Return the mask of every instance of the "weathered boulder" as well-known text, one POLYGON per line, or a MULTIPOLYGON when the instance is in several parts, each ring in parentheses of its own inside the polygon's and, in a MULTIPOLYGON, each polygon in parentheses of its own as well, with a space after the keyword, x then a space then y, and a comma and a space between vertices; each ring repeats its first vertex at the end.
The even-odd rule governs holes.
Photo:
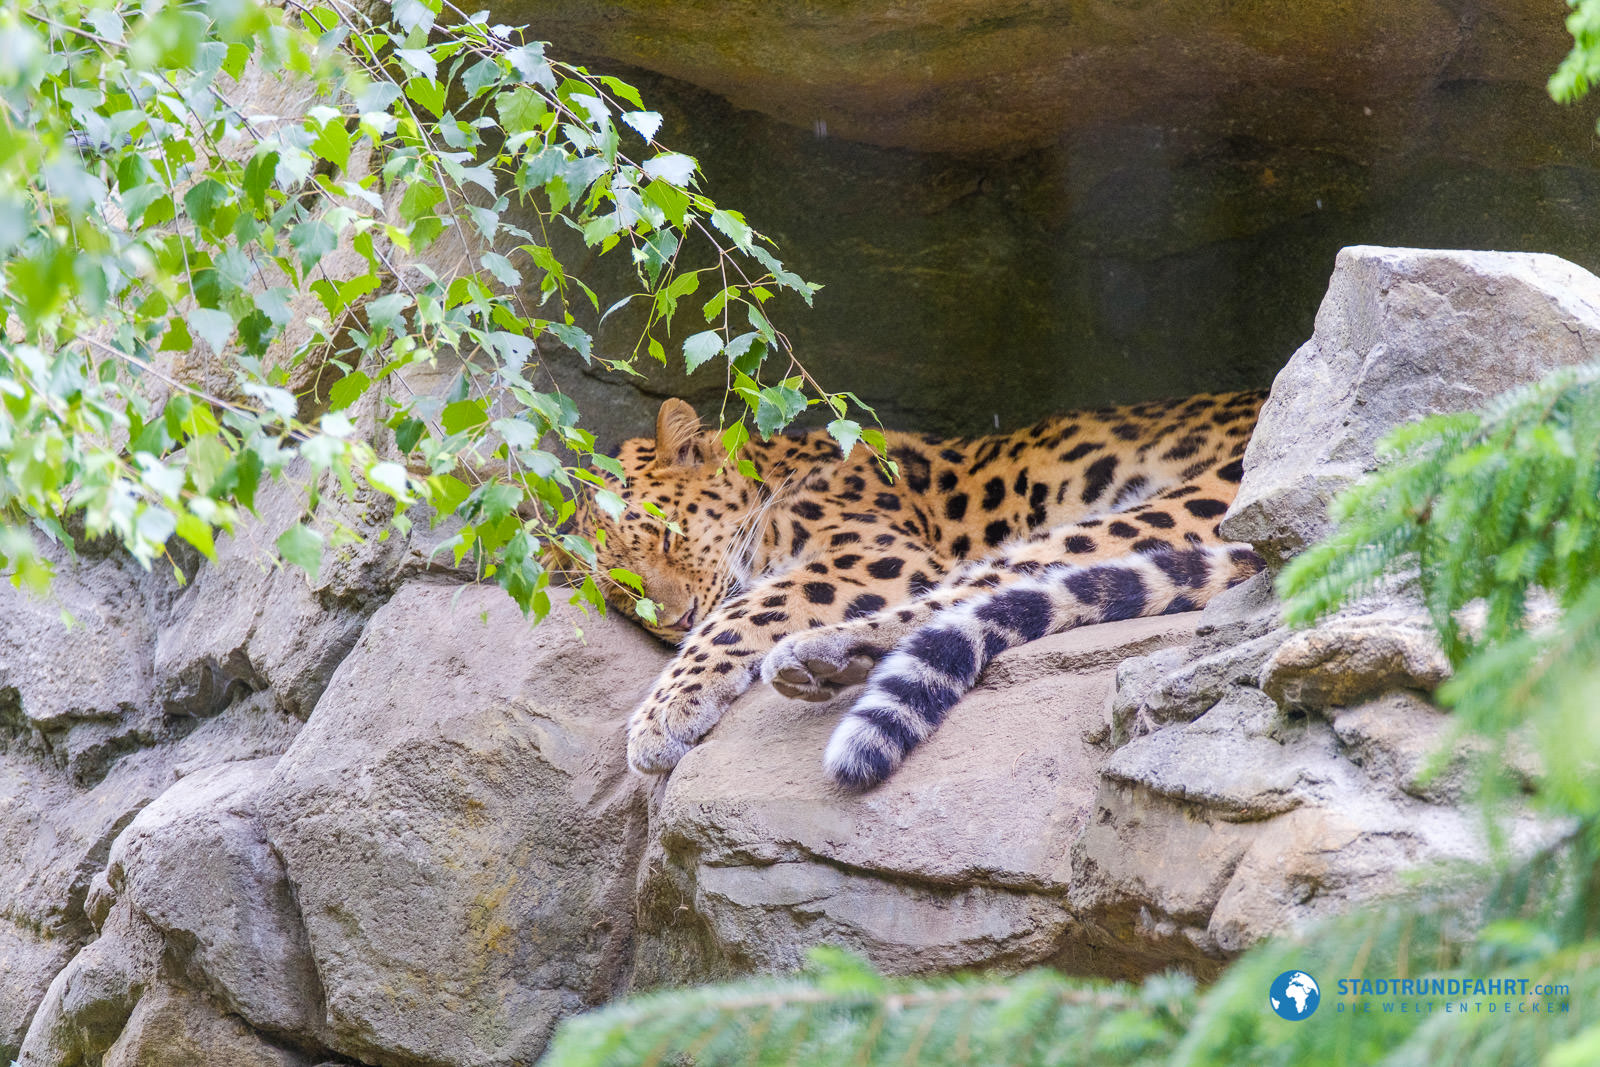
POLYGON ((161 733, 161 710, 151 698, 152 646, 175 592, 172 581, 142 570, 135 561, 102 545, 84 545, 75 560, 57 546, 43 546, 59 572, 48 599, 0 583, 0 721, 0 733, 42 746, 82 784, 91 786, 117 756, 151 742, 161 733))
POLYGON ((307 1067, 319 1059, 294 1048, 271 1043, 200 996, 176 987, 158 985, 140 998, 114 1044, 107 1050, 101 1067, 307 1067))
POLYGON ((403 578, 425 566, 409 537, 377 538, 393 509, 388 498, 370 489, 351 501, 331 493, 322 497, 316 520, 330 526, 344 526, 362 535, 362 542, 327 551, 314 581, 298 569, 281 566, 261 549, 302 517, 306 502, 303 489, 292 481, 265 487, 258 502, 259 520, 242 537, 219 536, 215 561, 201 568, 173 604, 171 622, 160 631, 153 654, 154 689, 169 715, 204 717, 253 692, 270 690, 279 706, 302 719, 309 715, 331 674, 351 648, 369 616, 403 578))
POLYGON ((1535 380, 1556 367, 1584 363, 1600 357, 1600 278, 1556 256, 1523 253, 1465 252, 1354 246, 1341 251, 1317 316, 1315 333, 1280 373, 1245 457, 1247 475, 1222 527, 1226 536, 1249 542, 1275 564, 1317 540, 1328 529, 1327 504, 1333 494, 1375 466, 1374 445, 1391 428, 1427 415, 1473 409, 1509 387, 1535 380))
MULTIPOLYGON (((276 756, 287 748, 300 724, 265 701, 238 703, 179 737, 169 737, 117 759, 94 788, 84 789, 41 753, 16 744, 0 756, 0 1020, 0 1055, 15 1054, 32 1025, 35 1041, 52 1050, 37 1063, 56 1064, 59 1039, 48 1034, 96 1027, 78 1017, 105 1018, 105 1007, 79 1008, 69 992, 111 985, 124 991, 108 999, 127 1015, 155 971, 143 943, 165 944, 161 930, 119 902, 106 874, 120 838, 145 808, 177 786, 169 806, 188 790, 180 775, 233 760, 276 756), (60 975, 76 975, 62 989, 60 975)), ((172 880, 151 891, 173 899, 208 891, 205 881, 193 882, 195 864, 205 864, 207 857, 167 855, 179 861, 172 880)), ((185 915, 183 923, 202 923, 217 916, 185 915)), ((225 812, 212 812, 212 819, 226 819, 225 812)))
POLYGON ((207 990, 228 1011, 259 1030, 304 1037, 320 1037, 323 1020, 320 983, 282 862, 267 840, 255 807, 278 759, 273 757, 214 765, 181 779, 138 814, 112 845, 107 868, 107 889, 163 935, 194 987, 207 990))
POLYGON ((104 867, 114 838, 142 807, 160 794, 173 780, 169 762, 158 752, 138 752, 118 760, 103 780, 90 790, 78 789, 57 767, 15 750, 0 756, 0 1055, 15 1053, 51 983, 95 933, 84 911, 94 876, 104 867))
MULTIPOLYGON (((1113 703, 1113 744, 1093 816, 1074 846, 1070 903, 1090 939, 1153 968, 1177 958, 1203 973, 1268 934, 1398 888, 1402 872, 1426 864, 1483 857, 1477 814, 1462 806, 1472 744, 1439 751, 1450 739, 1448 717, 1424 699, 1450 672, 1411 586, 1398 581, 1303 632, 1283 628, 1267 574, 1208 605, 1188 648, 1124 663, 1113 703)), ((1474 407, 1500 392, 1600 354, 1600 279, 1553 256, 1356 248, 1342 251, 1313 335, 1280 374, 1245 458, 1245 481, 1221 528, 1278 564, 1327 531, 1331 495, 1376 466, 1375 443, 1390 428, 1429 414, 1474 407)), ((1509 819, 1514 847, 1531 847, 1553 831, 1524 811, 1509 819)))
POLYGON ((1390 609, 1364 614, 1335 616, 1313 629, 1292 634, 1273 651, 1261 669, 1257 685, 1282 707, 1342 707, 1389 691, 1404 689, 1431 692, 1450 676, 1450 664, 1438 642, 1427 616, 1416 611, 1390 609))
POLYGON ((113 916, 98 938, 81 950, 54 978, 21 1043, 18 1060, 21 1067, 85 1067, 97 1063, 117 1039, 144 993, 154 980, 164 944, 160 934, 138 917, 123 911, 113 916))
POLYGON ((1097 790, 1102 753, 1084 739, 1102 723, 1117 663, 1128 656, 1181 643, 1191 635, 1192 616, 1127 621, 1060 634, 1002 654, 929 743, 918 749, 888 783, 862 796, 841 795, 823 776, 820 757, 829 733, 854 693, 813 708, 760 689, 744 696, 672 773, 652 815, 652 857, 642 880, 639 983, 673 982, 736 971, 794 968, 812 944, 848 945, 890 971, 906 972, 1053 962, 1084 972, 1100 969, 1064 901, 1072 879, 1068 856, 1097 790))
POLYGON ((324 994, 329 1047, 362 1060, 386 1065, 532 1062, 559 1018, 612 996, 626 977, 633 934, 633 889, 645 838, 645 788, 625 766, 623 720, 666 658, 654 640, 625 622, 560 610, 534 630, 500 589, 417 580, 407 584, 373 616, 257 801, 271 846, 283 862, 324 994))

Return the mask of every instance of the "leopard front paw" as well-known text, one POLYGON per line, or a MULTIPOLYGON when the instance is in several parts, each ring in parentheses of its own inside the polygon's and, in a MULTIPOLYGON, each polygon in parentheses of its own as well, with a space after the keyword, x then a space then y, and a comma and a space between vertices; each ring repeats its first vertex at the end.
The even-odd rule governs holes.
POLYGON ((665 774, 671 771, 692 746, 690 742, 673 735, 666 726, 665 718, 649 705, 644 705, 634 712, 629 724, 627 753, 630 767, 637 772, 652 775, 665 774))
POLYGON ((790 635, 777 644, 762 663, 762 679, 784 696, 811 701, 830 701, 841 689, 864 682, 883 650, 864 644, 861 635, 852 628, 837 625, 790 635))

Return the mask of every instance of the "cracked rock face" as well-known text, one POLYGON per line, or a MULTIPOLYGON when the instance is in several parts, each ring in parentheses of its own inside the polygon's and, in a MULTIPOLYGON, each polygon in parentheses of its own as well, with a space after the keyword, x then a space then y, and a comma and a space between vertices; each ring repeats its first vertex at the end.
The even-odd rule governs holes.
POLYGON ((616 619, 583 619, 587 645, 576 640, 577 612, 561 611, 533 630, 500 589, 418 581, 408 584, 374 616, 293 745, 277 765, 261 802, 267 836, 283 862, 325 992, 329 1047, 372 1063, 532 1063, 559 1018, 607 999, 622 980, 633 929, 631 897, 645 834, 644 784, 626 769, 623 722, 665 656, 652 638, 616 619))
MULTIPOLYGON (((1368 598, 1301 632, 1282 628, 1266 574, 1208 605, 1189 648, 1123 664, 1113 705, 1115 751, 1107 760, 1093 818, 1075 845, 1071 904, 1093 939, 1151 960, 1179 958, 1202 972, 1271 933, 1397 888, 1401 872, 1428 863, 1483 857, 1476 813, 1462 805, 1470 743, 1443 752, 1449 718, 1425 699, 1450 673, 1425 612, 1403 585, 1368 598)), ((1280 374, 1245 458, 1245 481, 1221 528, 1278 564, 1325 533, 1331 495, 1376 465, 1375 442, 1392 427, 1435 413, 1476 407, 1500 392, 1600 354, 1600 279, 1551 256, 1355 247, 1342 251, 1312 336, 1280 374)), ((1510 819, 1515 844, 1528 848, 1552 832, 1525 812, 1510 819)))
POLYGON ((1537 379, 1557 367, 1587 363, 1600 356, 1600 278, 1555 256, 1525 253, 1459 252, 1355 246, 1341 251, 1316 319, 1316 331, 1279 374, 1245 458, 1246 477, 1222 527, 1225 536, 1249 542, 1275 566, 1322 536, 1328 528, 1326 505, 1332 495, 1375 465, 1374 445, 1390 428, 1433 414, 1475 409, 1500 392, 1537 379))
MULTIPOLYGON (((936 0, 910 5, 888 1, 823 3, 782 0, 755 6, 696 0, 665 5, 644 0, 615 0, 606 4, 502 0, 495 13, 506 21, 526 23, 562 47, 671 74, 794 124, 851 139, 897 147, 960 153, 1007 151, 1045 143, 1095 122, 1164 114, 1170 121, 1205 122, 1220 99, 1228 99, 1235 115, 1275 105, 1279 111, 1309 106, 1295 94, 1311 96, 1334 113, 1428 92, 1443 69, 1458 79, 1539 82, 1543 68, 1529 73, 1526 57, 1564 48, 1544 8, 1529 0, 1447 6, 1406 0, 1385 4, 1308 6, 1275 0, 1241 9, 1203 5, 1132 6, 1112 0, 936 0)), ((1365 119, 1381 127, 1390 121, 1368 108, 1365 119)))

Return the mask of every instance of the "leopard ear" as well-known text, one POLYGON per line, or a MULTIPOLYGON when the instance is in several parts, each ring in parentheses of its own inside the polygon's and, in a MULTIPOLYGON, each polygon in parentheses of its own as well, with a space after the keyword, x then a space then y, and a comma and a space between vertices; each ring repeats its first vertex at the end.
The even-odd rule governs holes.
POLYGON ((658 412, 656 432, 657 456, 654 467, 695 466, 704 462, 706 458, 700 418, 691 405, 677 397, 665 401, 658 412))

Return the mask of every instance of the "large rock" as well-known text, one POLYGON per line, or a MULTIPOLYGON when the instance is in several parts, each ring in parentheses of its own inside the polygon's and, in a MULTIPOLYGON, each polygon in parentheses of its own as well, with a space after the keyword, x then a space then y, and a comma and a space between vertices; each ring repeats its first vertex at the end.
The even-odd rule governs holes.
MULTIPOLYGON (((145 808, 177 786, 169 806, 188 791, 181 774, 234 760, 276 756, 286 750, 300 723, 283 715, 267 701, 236 704, 179 738, 170 738, 117 759, 93 789, 83 789, 52 762, 19 745, 0 755, 0 1004, 0 1056, 15 1055, 31 1025, 36 1045, 52 1050, 36 1063, 57 1064, 59 1034, 98 1027, 108 1011, 96 1001, 81 1009, 68 993, 107 986, 123 990, 105 1000, 126 1014, 154 971, 143 946, 150 938, 163 945, 162 933, 141 914, 111 907, 117 897, 106 876, 120 839, 145 808), (61 974, 78 976, 63 984, 61 974)), ((215 892, 204 880, 224 869, 201 855, 173 856, 178 866, 158 889, 145 878, 150 894, 165 899, 215 892)), ((226 908, 213 915, 186 915, 183 923, 223 922, 226 908)), ((226 812, 211 812, 211 818, 227 821, 226 812)), ((229 906, 238 910, 245 901, 235 900, 229 906)))
POLYGON ((174 957, 198 988, 207 989, 226 1010, 259 1030, 304 1038, 320 1036, 323 1022, 321 986, 283 865, 267 839, 256 810, 259 794, 270 779, 277 757, 214 765, 182 779, 140 812, 112 845, 107 872, 107 888, 165 937, 174 957))
POLYGON ((0 582, 0 734, 14 740, 30 741, 84 785, 92 785, 117 756, 157 740, 163 726, 159 704, 151 699, 152 647, 176 590, 172 580, 143 570, 133 560, 103 544, 85 544, 74 559, 58 546, 42 546, 59 571, 46 598, 0 582))
POLYGON ((82 950, 55 976, 22 1041, 18 1057, 19 1067, 84 1067, 97 1064, 120 1035, 138 1003, 155 978, 164 944, 160 934, 134 915, 124 912, 113 915, 98 938, 82 950))
POLYGON ((710 0, 664 4, 643 0, 618 0, 600 5, 575 0, 499 0, 495 14, 559 45, 673 75, 809 130, 890 146, 955 153, 1004 152, 1047 144, 1084 126, 1156 115, 1174 122, 1205 120, 1219 99, 1230 99, 1236 114, 1267 108, 1275 95, 1279 112, 1304 104, 1293 97, 1313 94, 1330 110, 1352 110, 1383 131, 1400 119, 1373 111, 1433 90, 1445 68, 1453 78, 1540 84, 1565 47, 1558 20, 1536 0, 1502 0, 1453 6, 1419 0, 1356 4, 1269 2, 1244 8, 1191 4, 1130 8, 1113 0, 942 0, 908 5, 888 0, 840 5, 786 0, 748 7, 710 0))
POLYGON ((846 944, 889 971, 906 972, 1053 962, 1083 972, 1103 969, 1081 938, 1064 898, 1072 880, 1068 856, 1095 797, 1103 754, 1085 739, 1100 729, 1117 663, 1127 656, 1178 644, 1191 636, 1192 615, 1114 623, 1060 634, 1002 654, 940 729, 885 785, 859 797, 840 794, 823 776, 819 754, 853 692, 815 710, 760 689, 743 697, 671 775, 652 820, 652 856, 641 889, 640 983, 675 982, 738 970, 793 969, 814 943, 846 944))
POLYGON ((377 538, 393 509, 387 498, 369 489, 350 502, 331 494, 322 498, 317 519, 330 527, 346 526, 363 536, 357 545, 327 551, 316 578, 276 562, 262 549, 303 516, 305 492, 293 482, 264 486, 258 503, 259 519, 241 537, 219 536, 215 561, 201 568, 172 606, 173 621, 160 632, 153 659, 154 687, 164 709, 171 715, 208 716, 251 692, 270 690, 280 707, 302 719, 309 715, 333 671, 353 645, 367 619, 405 574, 421 567, 406 537, 377 538))
POLYGON ((100 1067, 309 1067, 319 1059, 292 1048, 273 1044, 198 995, 171 986, 158 986, 140 998, 114 1044, 107 1051, 100 1067))
POLYGON ((146 751, 122 758, 92 790, 79 790, 56 768, 16 751, 0 756, 0 1056, 14 1055, 53 979, 95 934, 84 910, 94 876, 104 868, 113 840, 142 807, 156 798, 174 778, 163 753, 146 751))
POLYGON ((1432 414, 1474 409, 1509 387, 1538 379, 1556 367, 1586 363, 1600 357, 1600 278, 1560 258, 1540 254, 1419 250, 1355 246, 1340 252, 1316 321, 1316 331, 1278 376, 1246 455, 1246 477, 1221 529, 1229 537, 1250 542, 1275 565, 1319 538, 1328 528, 1326 505, 1333 494, 1376 465, 1375 442, 1393 427, 1432 414))
MULTIPOLYGON (((1283 628, 1267 574, 1209 604, 1190 647, 1126 663, 1113 701, 1114 745, 1088 827, 1074 844, 1070 903, 1089 940, 1153 969, 1176 960, 1204 974, 1263 937, 1399 888, 1405 871, 1427 864, 1484 858, 1479 816, 1462 802, 1475 745, 1451 740, 1448 716, 1425 699, 1451 670, 1411 584, 1398 580, 1303 632, 1283 628)), ((1600 355, 1600 278, 1548 255, 1355 248, 1342 251, 1313 335, 1280 374, 1245 457, 1245 481, 1221 528, 1279 564, 1327 531, 1331 495, 1377 465, 1374 444, 1389 429, 1428 414, 1478 407, 1498 393, 1600 355)), ((1527 849, 1551 838, 1553 828, 1514 806, 1506 815, 1513 847, 1527 849)))
POLYGON ((532 630, 500 589, 418 581, 406 584, 371 620, 258 800, 271 845, 283 862, 323 987, 330 1047, 368 1062, 397 1065, 531 1063, 559 1018, 612 996, 626 975, 633 934, 633 888, 645 838, 645 786, 626 769, 623 722, 665 659, 664 649, 628 623, 561 610, 532 630))

